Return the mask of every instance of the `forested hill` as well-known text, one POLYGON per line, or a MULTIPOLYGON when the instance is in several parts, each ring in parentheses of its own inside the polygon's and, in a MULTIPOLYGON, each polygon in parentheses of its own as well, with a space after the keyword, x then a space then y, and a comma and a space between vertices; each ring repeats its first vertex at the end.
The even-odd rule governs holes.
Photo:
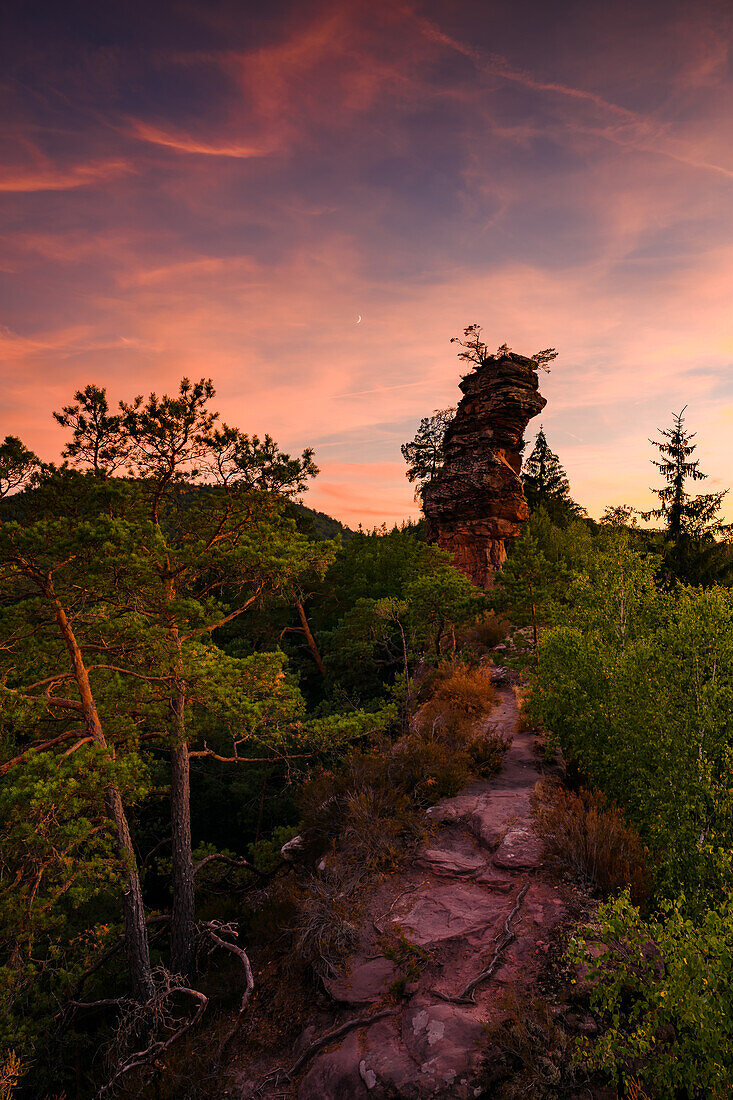
POLYGON ((325 513, 309 508, 301 503, 293 503, 290 507, 299 529, 304 533, 319 539, 331 539, 341 534, 342 541, 347 542, 353 537, 354 531, 337 520, 325 513))

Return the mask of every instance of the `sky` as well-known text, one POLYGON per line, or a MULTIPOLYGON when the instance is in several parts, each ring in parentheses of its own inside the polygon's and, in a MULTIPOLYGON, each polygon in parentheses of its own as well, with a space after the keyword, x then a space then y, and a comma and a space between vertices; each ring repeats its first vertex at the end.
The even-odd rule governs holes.
POLYGON ((0 435, 17 434, 46 460, 59 458, 64 434, 50 415, 90 381, 106 387, 112 403, 139 393, 175 391, 181 377, 212 377, 223 420, 250 433, 269 433, 289 452, 313 445, 321 472, 305 502, 354 526, 398 522, 418 513, 400 452, 424 415, 457 402, 460 365, 449 339, 478 322, 490 347, 506 343, 524 355, 552 345, 559 353, 550 375, 541 375, 544 432, 567 469, 574 497, 596 518, 608 504, 652 505, 652 438, 685 405, 709 492, 733 484, 733 5, 727 0, 604 2, 597 0, 344 0, 255 3, 229 0, 41 4, 19 0, 6 6, 0 57, 0 435))

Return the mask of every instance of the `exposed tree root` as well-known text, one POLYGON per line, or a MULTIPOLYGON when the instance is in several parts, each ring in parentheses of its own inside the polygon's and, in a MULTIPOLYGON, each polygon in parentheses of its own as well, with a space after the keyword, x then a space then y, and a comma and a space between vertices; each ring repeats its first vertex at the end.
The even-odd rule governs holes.
POLYGON ((504 929, 497 941, 495 951, 489 966, 468 983, 458 996, 450 996, 433 989, 433 994, 446 1002, 457 1004, 475 1004, 474 992, 478 985, 493 975, 501 960, 506 947, 516 938, 516 934, 511 925, 512 921, 519 911, 522 902, 529 889, 530 883, 526 882, 520 891, 514 906, 504 922, 504 929))
POLYGON ((330 1043, 357 1028, 370 1025, 384 1018, 398 1014, 401 1010, 397 1007, 383 1009, 371 1015, 365 1015, 355 1018, 336 1028, 324 1034, 312 1043, 300 1056, 290 1069, 279 1068, 267 1074, 259 1084, 255 1094, 261 1094, 263 1089, 268 1085, 278 1086, 284 1080, 290 1081, 298 1074, 314 1055, 330 1043))

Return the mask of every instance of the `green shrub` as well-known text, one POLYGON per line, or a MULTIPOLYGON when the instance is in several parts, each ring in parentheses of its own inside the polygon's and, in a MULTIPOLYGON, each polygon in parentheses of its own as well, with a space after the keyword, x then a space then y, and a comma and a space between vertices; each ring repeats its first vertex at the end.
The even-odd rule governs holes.
POLYGON ((733 748, 733 591, 719 587, 706 590, 680 587, 673 594, 659 589, 655 584, 656 559, 636 553, 620 535, 592 560, 587 573, 577 576, 569 594, 572 603, 562 623, 543 637, 530 711, 557 738, 565 756, 592 786, 602 790, 623 809, 626 819, 638 829, 657 864, 656 885, 667 898, 686 892, 689 904, 711 904, 732 885, 731 854, 733 847, 733 790, 730 783, 733 748))
POLYGON ((627 1087, 634 1088, 640 1081, 662 1100, 684 1097, 688 1100, 727 1100, 733 1093, 733 893, 729 893, 720 909, 708 909, 696 921, 685 915, 685 898, 663 904, 658 918, 645 922, 625 892, 599 909, 598 924, 572 940, 567 957, 584 968, 590 985, 590 1004, 602 1030, 596 1038, 579 1041, 577 1057, 615 1080, 620 1076, 627 1087))

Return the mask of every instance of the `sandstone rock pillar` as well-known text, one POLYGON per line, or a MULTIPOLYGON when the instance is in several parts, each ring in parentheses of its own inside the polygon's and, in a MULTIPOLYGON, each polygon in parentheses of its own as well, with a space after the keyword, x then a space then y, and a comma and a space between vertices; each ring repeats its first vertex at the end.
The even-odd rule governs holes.
POLYGON ((523 522, 529 517, 520 477, 523 435, 529 420, 540 413, 546 402, 539 392, 536 363, 532 359, 509 352, 497 357, 489 357, 461 381, 460 388, 464 394, 446 434, 444 466, 422 494, 429 539, 452 554, 455 565, 478 586, 491 586, 494 573, 506 557, 506 542, 520 536, 523 522))

